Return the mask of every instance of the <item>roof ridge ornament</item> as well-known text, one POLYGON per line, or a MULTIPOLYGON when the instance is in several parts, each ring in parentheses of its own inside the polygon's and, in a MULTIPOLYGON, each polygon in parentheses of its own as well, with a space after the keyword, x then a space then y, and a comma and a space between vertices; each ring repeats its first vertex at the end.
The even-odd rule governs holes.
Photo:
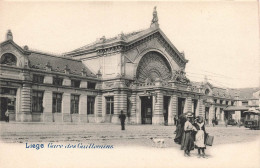
POLYGON ((6 35, 6 40, 13 40, 13 36, 11 30, 9 29, 6 35))
POLYGON ((152 19, 150 27, 155 27, 155 28, 159 27, 158 20, 157 12, 156 7, 155 5, 153 12, 153 19, 152 19))

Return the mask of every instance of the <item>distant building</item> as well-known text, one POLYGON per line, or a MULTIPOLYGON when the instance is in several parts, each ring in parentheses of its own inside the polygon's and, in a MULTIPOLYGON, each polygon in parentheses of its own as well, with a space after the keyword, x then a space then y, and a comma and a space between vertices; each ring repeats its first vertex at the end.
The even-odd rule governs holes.
POLYGON ((259 109, 259 88, 240 88, 242 89, 237 89, 236 92, 235 102, 234 106, 230 106, 225 109, 225 112, 230 115, 227 116, 232 119, 234 119, 237 123, 238 121, 242 121, 245 119, 245 115, 244 112, 249 110, 250 109, 259 109))

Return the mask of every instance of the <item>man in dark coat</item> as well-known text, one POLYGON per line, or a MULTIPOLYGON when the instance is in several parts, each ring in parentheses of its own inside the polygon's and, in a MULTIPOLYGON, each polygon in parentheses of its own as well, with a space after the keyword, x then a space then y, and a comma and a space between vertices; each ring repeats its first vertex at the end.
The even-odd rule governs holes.
POLYGON ((121 130, 125 130, 125 122, 126 116, 127 115, 123 114, 123 110, 121 110, 121 115, 120 113, 119 117, 121 124, 121 130))
POLYGON ((179 144, 181 144, 183 134, 184 130, 184 125, 186 121, 186 118, 184 114, 180 115, 177 122, 176 131, 176 135, 174 141, 179 144))

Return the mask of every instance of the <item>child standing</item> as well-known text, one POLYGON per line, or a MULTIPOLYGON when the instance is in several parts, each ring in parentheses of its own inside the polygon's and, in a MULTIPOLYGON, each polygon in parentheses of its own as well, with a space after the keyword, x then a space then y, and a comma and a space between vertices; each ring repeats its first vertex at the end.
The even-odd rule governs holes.
POLYGON ((195 138, 195 145, 197 149, 198 147, 198 157, 203 157, 203 158, 207 157, 205 155, 206 144, 205 141, 206 137, 205 134, 206 136, 205 126, 204 124, 203 117, 199 116, 197 117, 196 118, 196 123, 194 125, 197 130, 197 132, 195 138))

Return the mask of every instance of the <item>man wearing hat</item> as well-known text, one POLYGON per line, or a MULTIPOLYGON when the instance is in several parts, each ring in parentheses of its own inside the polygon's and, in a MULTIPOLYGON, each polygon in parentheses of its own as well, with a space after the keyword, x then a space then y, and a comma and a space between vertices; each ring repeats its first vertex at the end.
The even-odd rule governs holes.
POLYGON ((192 135, 193 131, 197 131, 195 127, 193 126, 191 122, 193 117, 193 114, 190 112, 188 112, 186 116, 187 120, 184 125, 184 132, 182 140, 182 148, 184 151, 184 156, 190 156, 190 151, 194 149, 194 139, 192 135))

